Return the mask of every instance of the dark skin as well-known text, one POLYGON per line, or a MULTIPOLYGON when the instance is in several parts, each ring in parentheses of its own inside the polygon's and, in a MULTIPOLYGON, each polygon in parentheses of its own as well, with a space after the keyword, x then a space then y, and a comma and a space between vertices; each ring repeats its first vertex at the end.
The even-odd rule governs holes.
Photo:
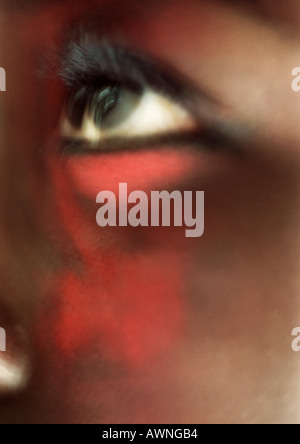
POLYGON ((299 95, 291 90, 291 70, 300 64, 298 21, 299 6, 296 1, 275 2, 276 7, 258 2, 253 6, 238 2, 172 1, 159 2, 105 1, 83 2, 23 2, 23 8, 14 9, 12 1, 2 7, 0 31, 5 43, 0 62, 7 72, 7 92, 0 95, 2 152, 0 160, 1 185, 0 326, 7 330, 8 352, 0 354, 0 423, 299 423, 298 390, 299 356, 291 351, 291 330, 299 324, 299 176, 300 162, 299 95), (59 131, 64 88, 55 68, 44 67, 53 56, 53 45, 60 47, 71 20, 89 22, 89 15, 97 25, 98 37, 113 39, 166 64, 199 91, 218 102, 212 114, 225 124, 229 132, 226 147, 213 151, 201 144, 200 148, 185 142, 140 146, 138 150, 89 156, 62 155, 54 136, 59 131), (95 222, 97 192, 106 189, 114 190, 119 182, 127 182, 132 189, 149 191, 153 189, 205 190, 205 235, 198 239, 185 239, 183 230, 121 229, 99 230, 95 222))

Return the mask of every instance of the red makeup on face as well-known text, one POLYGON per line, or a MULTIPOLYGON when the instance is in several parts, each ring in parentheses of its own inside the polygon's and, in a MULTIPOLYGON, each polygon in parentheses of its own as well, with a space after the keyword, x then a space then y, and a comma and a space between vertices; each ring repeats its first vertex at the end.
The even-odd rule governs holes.
POLYGON ((62 228, 76 247, 80 258, 79 272, 68 270, 60 273, 58 286, 61 302, 58 316, 54 321, 57 340, 60 350, 68 355, 88 353, 93 348, 103 354, 103 358, 134 367, 144 365, 176 345, 185 327, 184 302, 183 292, 185 267, 185 257, 184 248, 171 247, 166 228, 164 231, 167 236, 159 248, 152 244, 155 239, 152 232, 143 231, 139 234, 130 233, 130 228, 123 232, 124 240, 114 231, 120 243, 112 242, 112 233, 109 228, 101 229, 95 225, 96 206, 94 212, 84 214, 84 207, 79 197, 95 202, 95 197, 100 190, 108 189, 117 192, 120 181, 125 180, 134 188, 146 189, 163 177, 162 187, 184 177, 191 170, 191 159, 177 152, 165 153, 134 153, 80 157, 74 157, 61 164, 53 163, 52 181, 56 195, 57 208, 62 222, 62 228), (83 234, 90 233, 89 237, 83 234))
MULTIPOLYGON (((0 310, 0 328, 7 324, 8 349, 13 346, 13 353, 0 356, 0 416, 0 423, 186 423, 258 423, 299 422, 299 357, 290 350, 290 333, 299 321, 299 124, 299 98, 290 88, 290 73, 299 63, 299 30, 268 19, 250 1, 248 12, 239 7, 248 1, 188 0, 140 1, 136 0, 44 1, 43 5, 19 0, 0 7, 0 35, 5 45, 0 65, 7 69, 7 92, 0 95, 1 131, 0 169, 2 180, 0 196, 0 310), (98 192, 109 190, 118 197, 120 183, 126 183, 129 191, 198 191, 205 191, 205 235, 197 239, 185 238, 185 227, 99 227, 96 222, 98 192), (1 384, 2 362, 22 356, 26 365, 26 378, 13 391, 1 384)), ((272 18, 279 15, 283 2, 274 2, 272 18)))

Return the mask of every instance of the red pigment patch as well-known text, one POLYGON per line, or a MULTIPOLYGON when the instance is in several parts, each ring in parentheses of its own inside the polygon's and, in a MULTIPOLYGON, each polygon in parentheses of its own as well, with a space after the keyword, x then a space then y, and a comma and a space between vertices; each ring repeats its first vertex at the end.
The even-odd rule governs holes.
POLYGON ((110 359, 116 362, 125 362, 133 366, 140 365, 156 357, 167 350, 181 336, 183 325, 183 307, 181 294, 180 261, 170 257, 142 256, 131 255, 120 260, 111 253, 111 257, 106 256, 83 274, 81 278, 71 273, 62 278, 59 290, 61 294, 61 305, 56 327, 56 337, 60 349, 67 354, 81 354, 92 349, 102 355, 106 359, 110 359))
POLYGON ((205 170, 208 166, 208 160, 201 156, 196 152, 184 150, 180 151, 166 149, 162 151, 145 151, 134 153, 124 153, 102 154, 98 156, 73 157, 68 159, 67 168, 70 179, 75 189, 81 193, 94 199, 100 191, 108 190, 114 192, 118 196, 119 183, 128 183, 129 188, 137 190, 146 191, 162 190, 173 183, 180 183, 188 177, 199 170, 200 165, 205 170))
POLYGON ((160 177, 175 179, 181 172, 186 174, 188 161, 186 165, 180 163, 181 156, 161 156, 153 152, 154 164, 149 163, 150 157, 139 157, 138 166, 136 154, 126 157, 128 170, 123 162, 117 163, 117 157, 107 156, 106 162, 102 159, 106 156, 83 158, 78 157, 68 161, 69 169, 55 160, 51 165, 57 215, 63 231, 75 247, 81 263, 81 271, 62 270, 58 279, 57 292, 59 299, 55 313, 54 330, 57 346, 65 356, 80 357, 98 354, 104 359, 134 367, 143 365, 151 360, 157 359, 175 346, 184 329, 184 317, 183 280, 185 273, 185 255, 178 245, 162 244, 152 250, 144 235, 140 245, 129 242, 130 248, 117 240, 113 247, 107 240, 107 231, 96 226, 96 213, 89 219, 83 212, 78 195, 96 198, 97 192, 119 186, 119 181, 131 180, 131 184, 145 177, 153 182, 160 177), (69 164, 76 164, 77 171, 86 171, 83 180, 77 177, 69 164), (91 232, 97 233, 97 239, 92 242, 91 232), (136 176, 130 166, 135 164, 136 176), (164 159, 159 167, 157 163, 158 159, 164 159), (109 162, 112 162, 110 170, 106 171, 109 162), (170 165, 169 177, 166 173, 170 165))

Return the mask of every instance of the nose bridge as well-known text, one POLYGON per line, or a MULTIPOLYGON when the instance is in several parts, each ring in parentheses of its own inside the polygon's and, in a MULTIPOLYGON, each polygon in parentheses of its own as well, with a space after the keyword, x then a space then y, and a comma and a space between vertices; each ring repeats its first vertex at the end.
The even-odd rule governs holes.
POLYGON ((26 241, 26 233, 24 229, 29 222, 30 210, 30 193, 26 170, 29 167, 25 164, 23 153, 15 149, 10 151, 10 144, 3 140, 1 144, 0 153, 0 173, 1 177, 0 198, 0 266, 3 259, 7 262, 10 258, 14 263, 16 258, 10 257, 19 255, 22 248, 22 244, 26 241))
POLYGON ((30 351, 28 331, 28 321, 22 317, 22 312, 16 311, 18 299, 15 294, 10 294, 14 304, 9 304, 0 297, 0 385, 0 397, 9 393, 16 392, 24 388, 29 380, 30 366, 30 351))

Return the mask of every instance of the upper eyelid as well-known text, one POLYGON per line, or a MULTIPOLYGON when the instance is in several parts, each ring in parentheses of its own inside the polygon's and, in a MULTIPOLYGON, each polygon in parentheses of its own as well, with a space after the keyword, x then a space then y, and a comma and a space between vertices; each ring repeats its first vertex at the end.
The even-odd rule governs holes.
POLYGON ((84 86, 92 88, 100 85, 102 80, 108 80, 119 83, 132 89, 151 88, 183 106, 197 118, 203 122, 212 123, 222 118, 222 105, 213 97, 197 86, 193 85, 191 81, 179 73, 177 69, 159 60, 152 58, 134 50, 105 41, 100 41, 96 38, 86 37, 82 39, 77 39, 69 41, 59 57, 59 75, 67 89, 72 90, 84 86))

